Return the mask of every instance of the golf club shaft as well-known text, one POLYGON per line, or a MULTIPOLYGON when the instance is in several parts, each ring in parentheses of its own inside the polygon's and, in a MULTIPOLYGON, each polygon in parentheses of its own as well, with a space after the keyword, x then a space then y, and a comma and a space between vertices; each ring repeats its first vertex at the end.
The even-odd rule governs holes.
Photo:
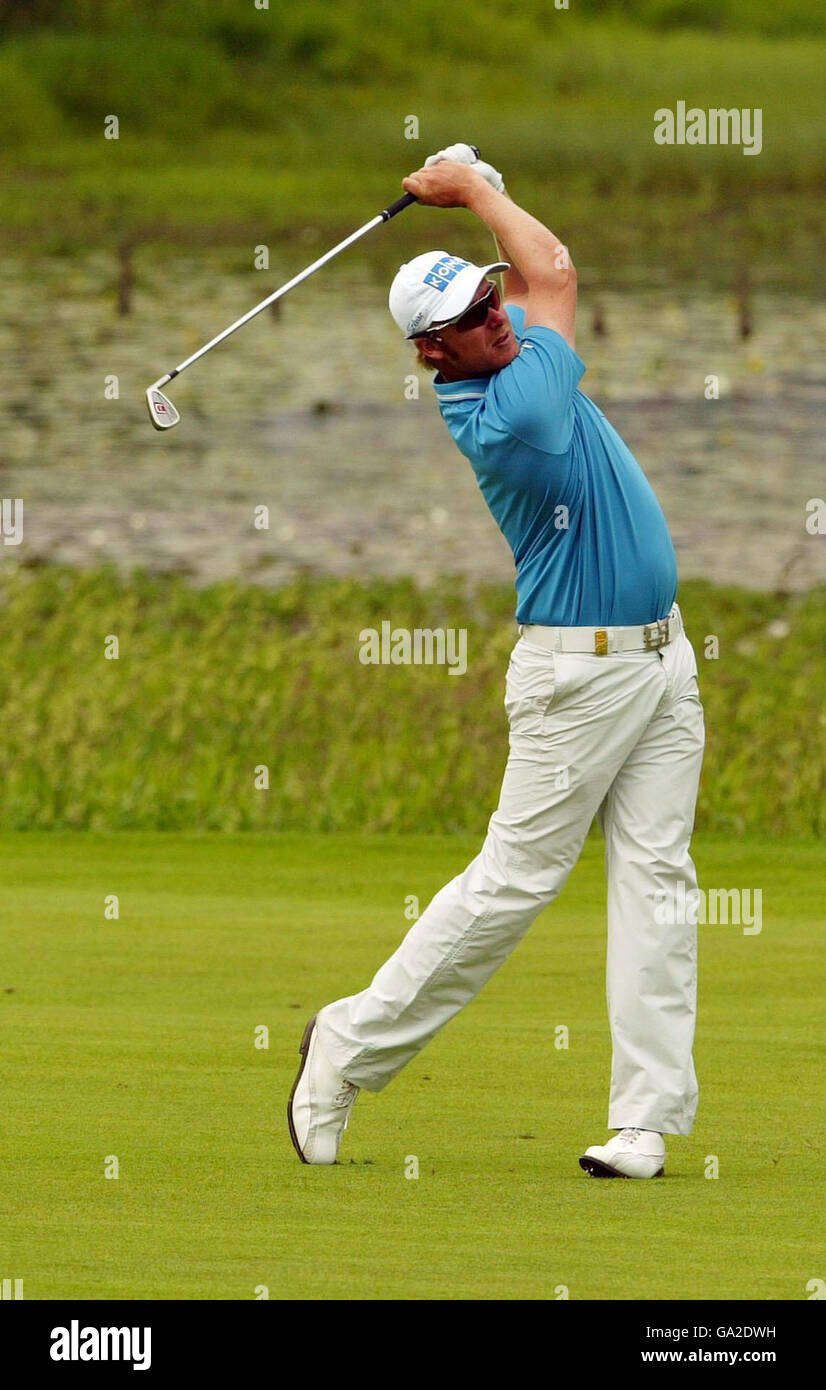
POLYGON ((157 387, 161 387, 171 380, 293 288, 305 280, 321 267, 377 226, 389 220, 416 200, 414 195, 407 193, 385 209, 298 274, 195 352, 176 367, 171 372, 153 384, 157 387))

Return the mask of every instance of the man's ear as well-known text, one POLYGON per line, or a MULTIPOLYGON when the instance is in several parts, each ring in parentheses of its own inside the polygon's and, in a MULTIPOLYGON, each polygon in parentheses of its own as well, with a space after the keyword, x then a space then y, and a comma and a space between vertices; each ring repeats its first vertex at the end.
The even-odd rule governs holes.
POLYGON ((442 360, 444 355, 440 345, 430 338, 422 336, 414 340, 418 351, 421 357, 435 364, 442 360))

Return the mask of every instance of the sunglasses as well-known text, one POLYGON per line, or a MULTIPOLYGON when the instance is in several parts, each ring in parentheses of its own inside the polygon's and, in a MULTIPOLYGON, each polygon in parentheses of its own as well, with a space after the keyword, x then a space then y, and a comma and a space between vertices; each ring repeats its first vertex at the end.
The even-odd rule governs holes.
POLYGON ((432 331, 425 336, 434 336, 437 331, 449 326, 454 328, 461 333, 471 331, 482 326, 486 321, 491 308, 495 311, 499 309, 501 301, 498 289, 496 285, 491 284, 486 293, 473 303, 469 308, 456 318, 434 326, 432 331))

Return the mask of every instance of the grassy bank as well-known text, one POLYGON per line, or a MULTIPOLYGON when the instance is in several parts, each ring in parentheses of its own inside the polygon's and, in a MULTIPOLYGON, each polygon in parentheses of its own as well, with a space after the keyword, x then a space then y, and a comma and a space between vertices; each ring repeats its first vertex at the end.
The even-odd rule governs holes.
MULTIPOLYGON (((0 828, 482 831, 495 802, 506 755, 506 727, 502 705, 505 666, 514 637, 512 592, 506 587, 463 596, 455 583, 420 592, 412 581, 364 583, 306 578, 276 591, 227 583, 196 591, 174 576, 121 579, 111 572, 79 573, 46 567, 8 578, 0 592, 0 704, 5 716, 0 753, 0 828), (395 627, 467 628, 468 671, 453 678, 444 666, 374 666, 359 663, 359 631, 388 621, 395 627), (269 769, 269 789, 254 787, 255 768, 269 769), (106 638, 118 637, 118 660, 104 658, 106 638)), ((782 835, 823 835, 826 800, 826 745, 822 695, 826 680, 826 590, 787 599, 691 582, 679 594, 696 652, 709 731, 698 823, 702 829, 782 835), (705 658, 706 636, 718 638, 719 657, 705 658)))
MULTIPOLYGON (((462 59, 444 42, 442 8, 426 0, 416 6, 415 45, 407 13, 392 4, 373 6, 368 27, 358 6, 298 5, 276 13, 222 2, 208 6, 161 5, 150 29, 132 4, 43 6, 39 25, 18 9, 0 53, 0 80, 8 97, 0 114, 0 143, 5 150, 5 235, 65 247, 130 239, 166 242, 253 239, 253 243, 313 227, 327 234, 350 227, 394 195, 402 175, 433 148, 457 138, 473 139, 503 169, 515 193, 602 266, 631 260, 656 272, 760 262, 799 285, 819 282, 819 201, 826 178, 826 149, 820 121, 826 42, 816 11, 805 2, 782 16, 776 6, 714 7, 713 33, 691 27, 693 7, 659 4, 591 7, 587 21, 548 2, 525 9, 477 0, 463 16, 462 59), (733 147, 661 147, 653 142, 654 111, 680 100, 699 107, 759 107, 763 113, 763 150, 754 158, 733 147), (119 140, 104 139, 104 118, 111 113, 120 121, 119 140)), ((422 213, 422 237, 445 221, 422 213)))

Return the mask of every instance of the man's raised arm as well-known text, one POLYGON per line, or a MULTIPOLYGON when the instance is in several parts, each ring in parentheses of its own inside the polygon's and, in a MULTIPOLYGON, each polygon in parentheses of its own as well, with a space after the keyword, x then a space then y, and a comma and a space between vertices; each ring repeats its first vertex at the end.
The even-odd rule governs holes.
POLYGON ((425 204, 448 207, 463 206, 476 214, 493 233, 506 259, 512 261, 527 288, 523 295, 513 296, 511 302, 521 303, 526 313, 526 326, 543 325, 555 330, 574 347, 577 288, 576 272, 565 247, 552 232, 503 193, 497 192, 471 167, 443 161, 429 169, 418 170, 403 180, 403 186, 425 204))

